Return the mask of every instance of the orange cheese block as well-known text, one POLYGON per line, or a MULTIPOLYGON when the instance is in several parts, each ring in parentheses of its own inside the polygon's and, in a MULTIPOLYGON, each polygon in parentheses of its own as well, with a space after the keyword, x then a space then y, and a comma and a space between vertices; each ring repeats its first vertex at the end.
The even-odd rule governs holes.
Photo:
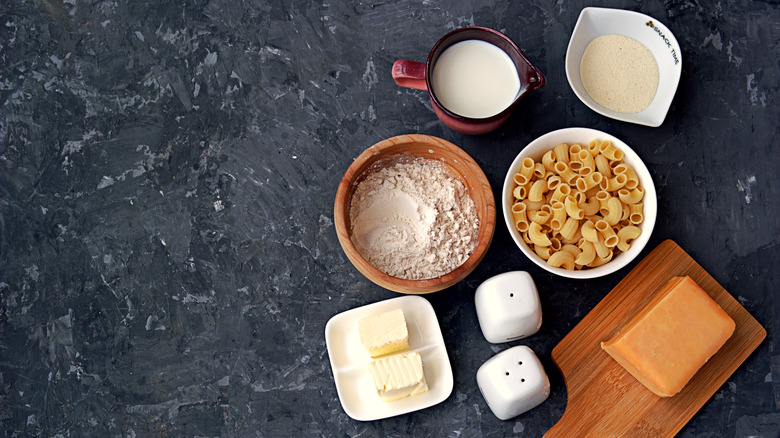
POLYGON ((601 343, 601 347, 631 374, 654 393, 662 397, 669 397, 677 394, 705 363, 715 354, 734 332, 736 324, 717 303, 688 276, 673 278, 649 304, 610 340, 601 343))

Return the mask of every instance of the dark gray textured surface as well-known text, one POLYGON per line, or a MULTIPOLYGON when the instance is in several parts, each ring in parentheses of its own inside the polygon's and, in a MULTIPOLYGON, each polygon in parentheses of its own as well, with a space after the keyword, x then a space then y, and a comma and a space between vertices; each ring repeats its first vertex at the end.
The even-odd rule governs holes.
POLYGON ((350 265, 336 239, 332 217, 336 186, 352 159, 375 141, 405 132, 440 136, 466 149, 484 169, 497 196, 510 162, 523 146, 541 134, 571 125, 597 128, 623 139, 647 162, 658 189, 659 219, 646 252, 666 238, 675 239, 767 328, 768 338, 679 434, 685 437, 778 436, 780 429, 779 245, 780 9, 775 2, 606 2, 598 5, 638 10, 661 20, 674 32, 682 48, 683 74, 671 111, 661 128, 648 128, 607 119, 586 108, 569 89, 562 65, 569 35, 585 2, 366 1, 358 4, 213 0, 192 2, 46 0, 23 2, 11 0, 0 3, 0 198, 2 238, 0 261, 0 433, 4 436, 540 436, 559 419, 566 406, 566 389, 549 355, 553 347, 635 264, 601 280, 575 281, 552 277, 521 256, 500 222, 486 259, 466 280, 448 290, 428 296, 439 317, 455 374, 455 390, 443 404, 401 417, 366 423, 350 420, 339 404, 325 347, 324 328, 328 318, 349 308, 397 296, 370 283, 350 265), (436 120, 425 93, 396 87, 388 73, 395 58, 423 59, 438 38, 451 29, 471 24, 492 27, 509 34, 546 76, 549 84, 523 101, 506 127, 485 136, 467 137, 449 130, 436 120), (473 289, 491 275, 520 268, 536 278, 546 319, 540 333, 522 342, 537 351, 550 375, 553 393, 543 405, 506 423, 495 419, 476 388, 475 371, 487 358, 511 345, 489 345, 480 333, 473 304, 473 289))

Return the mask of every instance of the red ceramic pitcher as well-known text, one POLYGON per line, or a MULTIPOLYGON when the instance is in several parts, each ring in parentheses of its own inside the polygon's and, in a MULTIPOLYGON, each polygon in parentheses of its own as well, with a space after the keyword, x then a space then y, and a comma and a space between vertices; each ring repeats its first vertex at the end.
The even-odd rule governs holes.
POLYGON ((425 63, 408 60, 399 60, 394 63, 392 71, 393 80, 400 86, 428 91, 435 113, 444 124, 458 132, 471 135, 487 133, 501 126, 508 118, 520 100, 528 93, 544 86, 546 81, 543 75, 526 57, 512 40, 500 32, 489 28, 472 26, 453 30, 440 39, 432 48, 425 63), (520 80, 520 90, 509 105, 497 114, 484 118, 471 118, 460 115, 446 108, 437 97, 435 88, 432 83, 433 70, 438 59, 445 50, 455 44, 467 40, 481 40, 496 46, 506 53, 514 64, 520 80))

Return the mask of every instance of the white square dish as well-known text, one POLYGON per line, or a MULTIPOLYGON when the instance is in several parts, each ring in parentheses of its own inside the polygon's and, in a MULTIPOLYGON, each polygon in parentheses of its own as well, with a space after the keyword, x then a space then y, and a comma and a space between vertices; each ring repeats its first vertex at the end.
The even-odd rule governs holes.
POLYGON ((666 117, 679 83, 682 67, 682 59, 680 46, 671 31, 659 21, 649 16, 637 12, 618 9, 587 7, 582 10, 571 36, 566 55, 565 66, 568 81, 573 91, 582 102, 594 111, 605 116, 622 121, 654 127, 660 126, 666 117), (597 103, 587 92, 582 82, 580 74, 580 63, 586 48, 593 39, 608 34, 622 35, 636 40, 649 49, 658 64, 659 74, 658 87, 654 98, 645 110, 635 113, 624 113, 611 110, 597 103))
POLYGON ((400 415, 429 407, 444 401, 451 394, 454 384, 452 370, 437 317, 430 303, 423 297, 411 295, 378 302, 346 311, 336 315, 329 320, 325 329, 326 344, 337 390, 342 407, 351 418, 361 421, 370 421, 400 415), (429 388, 427 392, 390 402, 383 402, 377 392, 369 370, 370 356, 361 343, 358 331, 358 321, 366 317, 383 313, 398 308, 402 309, 408 326, 410 351, 418 352, 422 356, 424 374, 429 388))

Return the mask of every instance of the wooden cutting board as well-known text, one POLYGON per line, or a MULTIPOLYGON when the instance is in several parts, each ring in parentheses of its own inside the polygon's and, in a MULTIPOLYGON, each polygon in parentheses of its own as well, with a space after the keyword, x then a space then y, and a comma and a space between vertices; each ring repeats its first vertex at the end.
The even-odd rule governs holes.
POLYGON ((568 393, 568 403, 562 418, 546 433, 544 437, 653 437, 674 436, 715 393, 766 337, 766 331, 748 312, 675 242, 668 240, 662 243, 643 260, 553 349, 552 357, 563 374, 568 393), (677 395, 669 398, 658 397, 647 389, 600 348, 600 343, 610 338, 630 321, 672 277, 690 275, 736 322, 735 332, 722 348, 710 359, 677 395))

